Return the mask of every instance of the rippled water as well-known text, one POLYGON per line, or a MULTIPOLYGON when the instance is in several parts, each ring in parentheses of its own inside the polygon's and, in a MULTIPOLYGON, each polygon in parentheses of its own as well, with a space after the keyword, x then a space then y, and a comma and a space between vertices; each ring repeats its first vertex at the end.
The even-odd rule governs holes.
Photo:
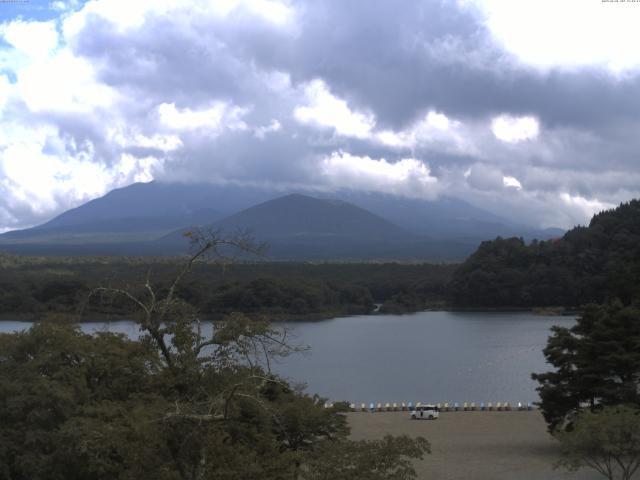
MULTIPOLYGON (((536 385, 530 378, 531 373, 547 370, 542 351, 552 325, 571 326, 576 320, 565 317, 544 317, 525 313, 422 312, 408 315, 384 315, 347 317, 318 322, 300 322, 288 325, 296 335, 296 342, 312 347, 309 353, 286 358, 274 366, 276 371, 296 382, 306 381, 308 390, 336 400, 343 399, 359 403, 417 401, 450 402, 527 402, 537 400, 536 385)), ((132 322, 120 321, 106 324, 94 323, 82 324, 82 330, 89 332, 104 329, 120 332, 136 338, 139 329, 132 322)), ((0 331, 13 331, 27 328, 31 324, 24 322, 0 322, 0 331)))

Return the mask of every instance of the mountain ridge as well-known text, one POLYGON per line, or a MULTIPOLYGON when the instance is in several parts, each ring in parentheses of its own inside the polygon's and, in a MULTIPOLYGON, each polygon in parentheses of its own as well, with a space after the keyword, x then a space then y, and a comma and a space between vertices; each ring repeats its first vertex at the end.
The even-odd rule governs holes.
MULTIPOLYGON (((378 256, 389 258, 396 251, 400 257, 406 256, 406 247, 420 241, 420 237, 406 231, 391 222, 353 204, 337 199, 320 199, 297 193, 293 193, 267 201, 243 210, 208 226, 213 229, 232 234, 237 231, 250 231, 252 236, 269 244, 268 256, 281 259, 358 258, 372 258, 378 256)), ((188 245, 184 235, 186 229, 179 229, 155 241, 165 251, 184 251, 188 245)))
POLYGON ((284 192, 266 188, 232 185, 188 184, 151 182, 136 184, 112 191, 83 205, 67 211, 43 224, 29 229, 8 232, 0 236, 0 248, 15 253, 38 252, 45 254, 49 251, 89 254, 92 250, 120 255, 128 253, 169 254, 180 253, 158 240, 174 232, 195 226, 210 225, 228 229, 239 226, 237 214, 251 217, 254 208, 264 203, 280 199, 280 211, 271 211, 268 223, 273 225, 271 231, 258 213, 245 225, 254 231, 257 238, 281 244, 273 249, 280 255, 286 253, 284 237, 289 237, 289 250, 303 257, 314 252, 305 252, 305 228, 313 230, 314 242, 307 237, 307 247, 317 251, 321 244, 320 238, 333 240, 338 257, 350 256, 355 252, 361 259, 364 252, 358 252, 357 234, 339 235, 349 224, 329 228, 332 216, 337 221, 340 211, 347 209, 362 221, 375 217, 380 227, 374 231, 362 231, 360 235, 378 239, 378 247, 369 249, 371 254, 388 258, 410 258, 458 260, 471 253, 482 240, 500 235, 546 238, 557 236, 556 232, 551 233, 511 224, 505 219, 456 199, 442 198, 430 201, 378 193, 341 190, 332 195, 294 191, 284 192), (313 205, 327 207, 327 212, 316 211, 309 204, 306 212, 295 212, 294 205, 313 198, 313 205), (393 253, 383 240, 392 233, 395 248, 408 250, 393 253), (297 222, 298 232, 287 226, 286 219, 297 222), (325 225, 324 238, 319 234, 318 225, 325 225), (345 244, 343 248, 336 243, 340 238, 345 244))

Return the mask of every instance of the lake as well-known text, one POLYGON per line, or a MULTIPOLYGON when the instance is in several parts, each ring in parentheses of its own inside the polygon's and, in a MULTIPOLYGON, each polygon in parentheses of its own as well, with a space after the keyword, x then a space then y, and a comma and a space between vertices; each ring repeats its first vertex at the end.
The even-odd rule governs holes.
MULTIPOLYGON (((333 400, 347 400, 359 403, 424 401, 439 402, 532 402, 537 400, 536 385, 530 378, 531 372, 541 372, 549 369, 542 354, 552 325, 572 326, 576 319, 569 317, 547 317, 526 313, 429 312, 404 315, 380 315, 343 317, 324 321, 288 323, 297 343, 311 346, 310 352, 286 358, 275 365, 274 370, 295 382, 306 381, 310 393, 318 393, 333 400)), ((80 326, 87 332, 106 329, 137 337, 138 327, 128 320, 107 323, 85 323, 80 326)), ((0 331, 5 332, 29 328, 29 322, 0 321, 0 331)))

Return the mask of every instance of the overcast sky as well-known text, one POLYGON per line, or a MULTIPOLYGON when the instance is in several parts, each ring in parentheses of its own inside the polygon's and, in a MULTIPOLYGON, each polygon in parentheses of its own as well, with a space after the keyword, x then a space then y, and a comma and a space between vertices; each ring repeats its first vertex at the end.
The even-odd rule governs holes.
POLYGON ((117 187, 138 181, 163 180, 234 182, 325 190, 346 187, 430 198, 449 195, 531 225, 568 227, 586 222, 593 213, 640 195, 640 3, 593 0, 386 0, 148 0, 32 1, 24 3, 0 3, 0 231, 33 225, 117 187))

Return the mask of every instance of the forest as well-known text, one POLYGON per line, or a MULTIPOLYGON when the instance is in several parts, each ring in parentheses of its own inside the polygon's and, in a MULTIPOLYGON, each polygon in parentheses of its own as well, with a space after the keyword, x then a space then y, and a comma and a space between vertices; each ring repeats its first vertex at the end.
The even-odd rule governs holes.
POLYGON ((627 304, 640 297, 640 200, 633 200, 614 209, 601 212, 592 218, 589 225, 576 227, 559 239, 544 241, 534 241, 527 245, 521 238, 502 239, 484 242, 454 273, 448 287, 449 300, 453 306, 478 307, 512 307, 529 308, 555 306, 577 308, 590 303, 600 303, 616 298, 627 304))
MULTIPOLYGON (((339 315, 370 313, 381 303, 380 311, 399 313, 445 304, 446 285, 455 268, 453 264, 345 263, 244 262, 222 265, 212 262, 195 265, 192 274, 180 286, 179 295, 196 307, 203 316, 216 318, 237 310, 254 317, 265 315, 274 320, 330 318, 339 315)), ((134 289, 148 279, 161 290, 166 288, 184 260, 180 258, 116 257, 31 257, 0 255, 0 315, 5 318, 36 318, 44 315, 73 314, 89 320, 132 314, 132 305, 120 300, 95 297, 89 299, 88 293, 98 286, 131 285, 134 289)))

